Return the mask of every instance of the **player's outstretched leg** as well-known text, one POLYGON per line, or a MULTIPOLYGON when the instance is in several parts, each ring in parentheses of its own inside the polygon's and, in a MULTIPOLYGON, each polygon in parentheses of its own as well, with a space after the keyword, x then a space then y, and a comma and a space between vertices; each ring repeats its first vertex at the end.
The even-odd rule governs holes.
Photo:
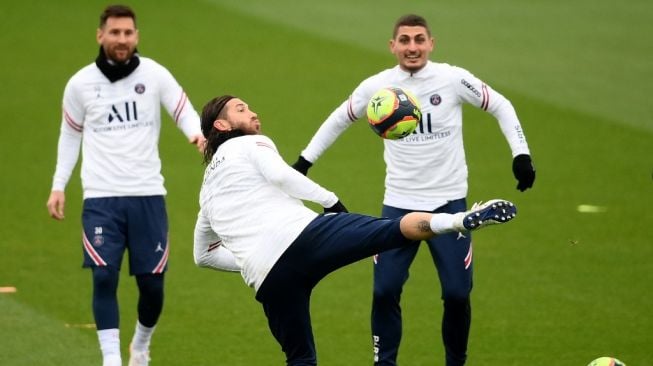
POLYGON ((400 230, 404 237, 411 240, 425 240, 437 235, 450 232, 458 232, 475 230, 489 225, 505 223, 513 219, 516 215, 517 210, 514 204, 506 200, 495 199, 487 202, 474 204, 470 210, 454 214, 440 213, 411 212, 402 217, 400 223, 400 230))
POLYGON ((462 231, 468 231, 475 230, 490 225, 506 223, 514 218, 517 212, 516 206, 510 201, 499 199, 494 199, 483 203, 479 202, 474 204, 471 209, 458 215, 455 225, 456 229, 462 231))

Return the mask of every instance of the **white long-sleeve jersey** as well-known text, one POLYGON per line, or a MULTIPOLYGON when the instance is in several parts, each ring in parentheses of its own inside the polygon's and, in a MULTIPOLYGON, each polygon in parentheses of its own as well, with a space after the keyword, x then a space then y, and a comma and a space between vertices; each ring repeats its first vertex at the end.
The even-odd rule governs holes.
POLYGON ((86 66, 71 77, 64 90, 62 119, 58 147, 58 154, 52 189, 63 191, 77 162, 81 144, 82 150, 81 174, 84 198, 96 197, 162 195, 166 194, 158 150, 158 144, 161 126, 161 106, 163 106, 186 136, 190 137, 201 134, 199 117, 184 91, 167 69, 149 58, 140 57, 140 64, 129 76, 111 83, 94 63, 86 66))
POLYGON ((195 229, 195 248, 204 248, 221 240, 221 245, 232 253, 246 283, 257 290, 277 260, 317 214, 303 205, 302 200, 311 201, 326 207, 332 207, 338 200, 335 194, 323 188, 285 163, 271 140, 264 135, 249 135, 230 139, 219 147, 206 169, 200 195, 200 209, 195 229))
POLYGON ((504 97, 466 70, 459 67, 429 61, 424 68, 412 74, 401 69, 398 65, 370 77, 359 84, 347 100, 340 105, 322 124, 301 155, 310 162, 315 162, 353 122, 364 116, 368 102, 372 95, 381 88, 393 86, 408 89, 419 101, 423 117, 414 133, 400 140, 384 140, 384 156, 386 170, 384 204, 400 208, 418 210, 433 210, 451 200, 467 197, 467 171, 462 132, 462 105, 466 102, 491 113, 497 120, 514 156, 529 153, 527 142, 512 104, 504 97))

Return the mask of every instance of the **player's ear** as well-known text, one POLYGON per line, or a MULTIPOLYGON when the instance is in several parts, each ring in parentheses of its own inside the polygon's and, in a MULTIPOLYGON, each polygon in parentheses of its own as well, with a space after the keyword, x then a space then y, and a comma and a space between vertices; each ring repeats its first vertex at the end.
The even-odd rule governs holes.
POLYGON ((101 45, 101 41, 103 30, 100 28, 98 28, 96 32, 96 39, 97 43, 101 45))
POLYGON ((216 119, 213 124, 213 125, 218 131, 223 132, 227 132, 232 130, 231 124, 226 120, 222 119, 216 119))

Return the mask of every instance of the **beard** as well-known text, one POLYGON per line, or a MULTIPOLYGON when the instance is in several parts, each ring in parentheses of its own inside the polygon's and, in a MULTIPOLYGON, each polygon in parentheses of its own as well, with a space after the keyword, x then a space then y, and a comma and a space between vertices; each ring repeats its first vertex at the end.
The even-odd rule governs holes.
POLYGON ((124 47, 119 45, 118 47, 113 47, 108 49, 106 48, 104 49, 107 59, 112 61, 112 62, 120 64, 124 64, 128 62, 132 57, 135 51, 135 48, 124 47))

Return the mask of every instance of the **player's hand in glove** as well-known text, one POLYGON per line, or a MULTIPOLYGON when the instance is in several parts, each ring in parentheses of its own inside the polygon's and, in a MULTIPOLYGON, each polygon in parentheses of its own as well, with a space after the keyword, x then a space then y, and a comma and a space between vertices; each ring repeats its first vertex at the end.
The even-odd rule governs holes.
POLYGON ((516 156, 513 160, 512 168, 514 176, 517 179, 518 183, 516 188, 522 192, 529 188, 532 188, 535 178, 535 169, 531 159, 530 155, 525 154, 521 154, 516 156))
POLYGON ((301 173, 306 176, 309 168, 313 165, 313 164, 300 155, 297 160, 292 166, 293 168, 301 173))
POLYGON ((327 213, 335 213, 342 212, 346 213, 349 212, 339 199, 333 206, 326 208, 324 208, 324 212, 327 213))

